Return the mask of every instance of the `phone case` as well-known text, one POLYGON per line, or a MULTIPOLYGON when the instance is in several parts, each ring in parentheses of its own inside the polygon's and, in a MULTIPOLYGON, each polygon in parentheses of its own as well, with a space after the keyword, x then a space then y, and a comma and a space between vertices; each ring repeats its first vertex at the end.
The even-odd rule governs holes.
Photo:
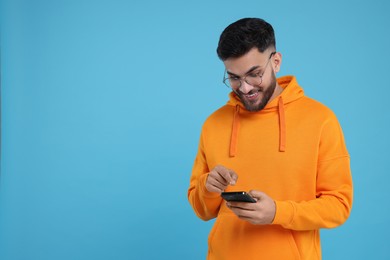
POLYGON ((244 191, 240 191, 238 192, 222 192, 221 194, 222 198, 226 200, 227 201, 232 201, 245 202, 249 202, 254 203, 257 201, 249 195, 249 194, 244 191))

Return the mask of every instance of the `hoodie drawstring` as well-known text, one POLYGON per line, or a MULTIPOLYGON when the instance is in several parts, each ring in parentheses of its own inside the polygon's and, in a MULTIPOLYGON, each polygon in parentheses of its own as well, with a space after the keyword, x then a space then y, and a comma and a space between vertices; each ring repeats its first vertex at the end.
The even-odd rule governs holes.
MULTIPOLYGON (((282 97, 280 95, 278 102, 278 107, 279 129, 279 151, 281 152, 285 152, 286 150, 286 129, 285 116, 284 105, 282 97)), ((233 119, 231 136, 230 145, 229 156, 231 157, 235 157, 237 150, 237 144, 238 134, 240 123, 240 106, 236 104, 236 108, 235 110, 233 119)))
POLYGON ((280 95, 278 102, 278 107, 279 125, 279 151, 281 152, 285 152, 286 148, 286 133, 285 116, 284 105, 282 97, 280 95))
POLYGON ((240 121, 239 118, 240 105, 236 105, 236 107, 233 119, 232 130, 231 134, 230 147, 229 156, 231 157, 235 157, 237 148, 237 141, 240 121))

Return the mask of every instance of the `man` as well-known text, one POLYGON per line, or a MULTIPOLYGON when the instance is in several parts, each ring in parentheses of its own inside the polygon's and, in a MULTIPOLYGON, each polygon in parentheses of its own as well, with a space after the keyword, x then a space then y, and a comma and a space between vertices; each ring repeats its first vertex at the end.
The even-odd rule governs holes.
POLYGON ((344 223, 349 216, 352 204, 352 182, 348 154, 341 129, 336 117, 327 107, 305 96, 295 77, 287 76, 276 79, 276 74, 280 69, 283 57, 276 50, 274 31, 271 25, 261 19, 253 18, 244 18, 228 26, 221 35, 217 50, 218 55, 225 65, 224 83, 232 89, 228 103, 213 113, 204 123, 200 139, 198 152, 194 164, 188 192, 188 199, 196 214, 203 220, 217 218, 209 236, 208 259, 238 260, 259 259, 321 259, 319 229, 336 227, 344 223), (247 191, 256 201, 255 203, 241 202, 225 202, 221 196, 222 191, 247 191))

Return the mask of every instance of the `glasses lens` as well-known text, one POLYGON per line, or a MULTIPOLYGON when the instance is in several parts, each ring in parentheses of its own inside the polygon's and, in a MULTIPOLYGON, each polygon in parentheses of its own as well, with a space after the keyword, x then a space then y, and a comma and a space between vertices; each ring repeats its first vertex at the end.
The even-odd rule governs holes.
POLYGON ((247 76, 245 80, 249 85, 253 86, 257 86, 261 85, 262 81, 262 77, 260 75, 257 75, 253 76, 247 76))
POLYGON ((225 78, 223 82, 224 82, 224 83, 227 87, 235 89, 235 88, 239 88, 240 86, 240 79, 230 77, 226 77, 228 78, 225 78))

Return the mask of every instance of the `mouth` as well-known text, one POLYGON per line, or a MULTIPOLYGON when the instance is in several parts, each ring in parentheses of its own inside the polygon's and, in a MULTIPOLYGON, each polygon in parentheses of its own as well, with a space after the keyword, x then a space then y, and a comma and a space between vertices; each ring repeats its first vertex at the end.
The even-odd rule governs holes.
POLYGON ((250 92, 246 94, 242 94, 243 97, 248 100, 251 101, 257 100, 260 94, 260 91, 251 92, 253 91, 250 92))

